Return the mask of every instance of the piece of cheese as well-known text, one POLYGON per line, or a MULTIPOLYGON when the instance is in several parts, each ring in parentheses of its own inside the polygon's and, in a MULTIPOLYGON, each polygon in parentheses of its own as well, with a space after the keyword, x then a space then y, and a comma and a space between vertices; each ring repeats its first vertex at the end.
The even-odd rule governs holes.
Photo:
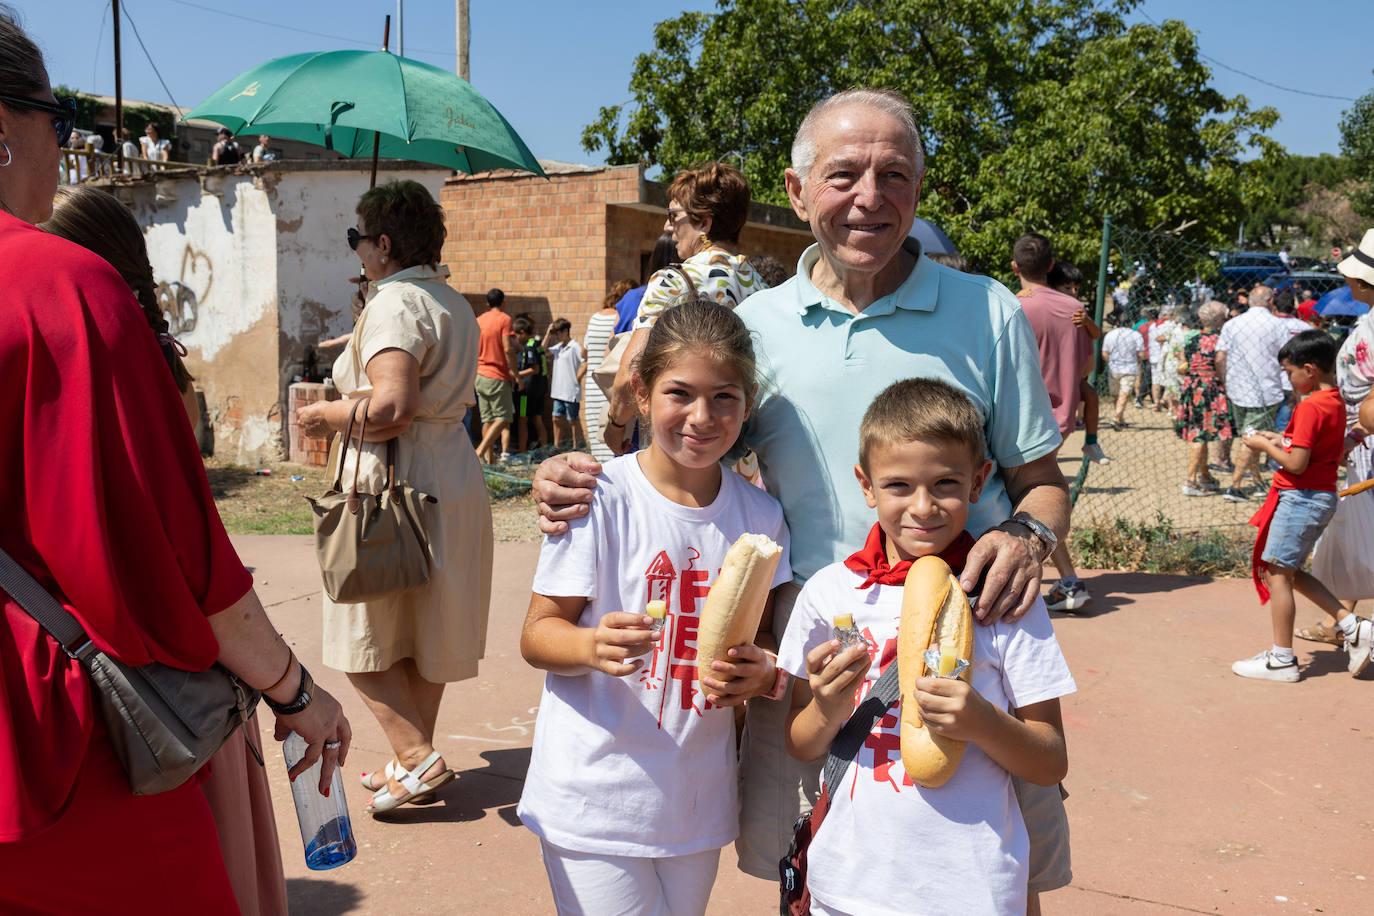
POLYGON ((666 603, 662 600, 652 600, 647 603, 645 610, 645 614, 650 617, 656 619, 664 619, 666 616, 666 603))

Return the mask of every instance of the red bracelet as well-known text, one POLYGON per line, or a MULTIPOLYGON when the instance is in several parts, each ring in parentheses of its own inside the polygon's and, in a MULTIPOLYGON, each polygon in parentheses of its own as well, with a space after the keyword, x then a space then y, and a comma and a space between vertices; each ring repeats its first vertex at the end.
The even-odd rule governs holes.
POLYGON ((786 693, 790 678, 789 672, 777 666, 777 655, 764 651, 773 661, 776 669, 776 677, 771 691, 760 696, 765 699, 776 701, 783 699, 786 693))

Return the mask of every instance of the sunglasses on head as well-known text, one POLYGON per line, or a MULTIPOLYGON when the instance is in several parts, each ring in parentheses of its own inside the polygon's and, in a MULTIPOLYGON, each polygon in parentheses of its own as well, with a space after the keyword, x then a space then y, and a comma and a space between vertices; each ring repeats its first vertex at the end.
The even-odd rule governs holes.
POLYGON ((375 241, 376 236, 361 234, 355 227, 350 227, 347 231, 347 240, 351 250, 356 251, 359 242, 365 239, 375 241))
POLYGON ((0 94, 0 101, 17 108, 40 112, 52 115, 52 124, 60 146, 64 146, 68 141, 75 124, 76 112, 76 103, 74 98, 65 98, 56 103, 36 99, 0 94))

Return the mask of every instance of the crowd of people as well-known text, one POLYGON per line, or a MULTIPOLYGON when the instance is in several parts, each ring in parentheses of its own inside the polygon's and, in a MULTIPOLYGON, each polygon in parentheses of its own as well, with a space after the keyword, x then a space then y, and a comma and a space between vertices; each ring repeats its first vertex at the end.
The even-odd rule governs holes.
MULTIPOLYGON (((665 227, 648 280, 614 283, 581 336, 566 317, 507 316, 507 295, 493 287, 480 314, 445 281, 443 210, 420 183, 392 181, 362 194, 346 241, 365 269, 355 321, 331 372, 343 399, 304 406, 295 417, 304 436, 333 437, 330 473, 376 495, 398 480, 424 494, 425 583, 356 600, 323 598, 323 664, 343 672, 390 745, 362 776, 370 814, 431 803, 453 778, 435 729, 446 684, 474 677, 484 654, 494 554, 483 466, 545 443, 544 398, 551 400, 555 454, 540 465, 533 484, 544 538, 519 646, 525 661, 547 672, 518 815, 537 838, 558 913, 705 913, 724 845, 734 843, 742 871, 775 881, 784 858, 804 883, 781 888, 810 913, 1039 913, 1039 895, 1071 882, 1062 698, 1076 690, 1048 611, 1081 611, 1091 600, 1066 548, 1072 507, 1057 455, 1084 411, 1084 455, 1102 463, 1096 392, 1085 381, 1099 329, 1076 298, 1082 277, 1040 233, 1023 233, 1008 252, 1021 289, 930 258, 910 236, 926 168, 915 111, 890 90, 848 89, 815 104, 797 129, 784 182, 791 205, 815 236, 793 274, 741 248, 752 190, 740 171, 717 161, 679 173, 669 186, 665 227), (916 677, 909 693, 887 701, 906 579, 919 559, 943 559, 968 597, 976 624, 964 672, 916 677), (780 551, 760 625, 698 678, 696 636, 713 573, 741 534, 763 535, 780 551), (931 734, 967 743, 960 765, 942 786, 924 786, 904 770, 902 720, 913 707, 931 734), (881 704, 841 769, 821 767, 865 697, 881 704), (789 852, 798 818, 821 798, 801 873, 789 852), (848 646, 835 637, 835 616, 847 615, 864 638, 848 646), (902 871, 889 863, 896 848, 920 849, 902 871), (1051 559, 1061 575, 1042 596, 1043 565, 1051 559), (578 451, 583 420, 593 453, 578 451)), ((265 695, 279 740, 295 731, 308 747, 293 776, 320 762, 321 792, 349 754, 350 723, 272 627, 219 521, 191 431, 190 378, 151 296, 152 274, 139 225, 113 197, 91 189, 57 195, 56 159, 72 113, 54 99, 40 51, 0 6, 0 275, 13 295, 0 334, 0 422, 14 433, 0 452, 4 549, 74 613, 95 643, 126 662, 202 670, 216 662, 265 695)), ((131 793, 80 662, 6 597, 0 651, 0 752, 24 777, 0 790, 0 909, 13 912, 109 910, 111 900, 169 913, 194 898, 206 912, 285 912, 280 860, 252 722, 224 745, 206 777, 148 797, 131 793), (82 862, 82 881, 62 880, 70 850, 115 824, 121 841, 82 862)), ((1247 501, 1267 461, 1279 467, 1259 514, 1254 569, 1261 600, 1272 600, 1273 647, 1233 666, 1240 676, 1295 681, 1293 592, 1307 595, 1331 617, 1297 634, 1343 646, 1354 674, 1369 662, 1372 624, 1351 603, 1374 594, 1301 571, 1313 546, 1328 569, 1359 569, 1361 545, 1317 540, 1339 514, 1335 472, 1374 425, 1369 326, 1338 350, 1329 336, 1275 315, 1272 291, 1257 286, 1236 318, 1219 302, 1101 334, 1120 429, 1133 391, 1172 411, 1189 452, 1185 495, 1218 491, 1208 457, 1235 461, 1226 498, 1247 501)), ((1374 301, 1374 229, 1340 266, 1360 301, 1374 301)))

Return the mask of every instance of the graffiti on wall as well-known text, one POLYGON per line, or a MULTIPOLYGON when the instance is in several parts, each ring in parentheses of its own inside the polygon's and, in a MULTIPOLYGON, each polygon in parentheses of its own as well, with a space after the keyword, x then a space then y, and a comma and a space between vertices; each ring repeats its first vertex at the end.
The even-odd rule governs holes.
POLYGON ((213 285, 214 273, 213 264, 208 255, 195 249, 188 243, 184 251, 178 280, 160 282, 156 288, 157 301, 169 326, 169 332, 174 335, 189 333, 195 329, 199 308, 207 299, 213 285))

